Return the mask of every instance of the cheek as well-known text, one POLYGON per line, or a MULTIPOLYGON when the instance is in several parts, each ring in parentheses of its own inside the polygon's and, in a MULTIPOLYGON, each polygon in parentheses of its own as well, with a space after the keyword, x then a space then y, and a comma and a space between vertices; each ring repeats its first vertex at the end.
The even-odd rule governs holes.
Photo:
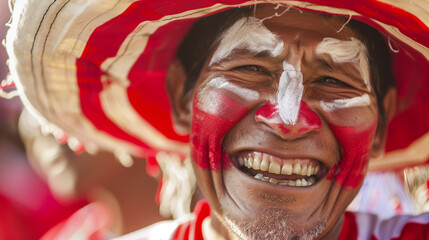
POLYGON ((369 159, 369 154, 371 147, 372 139, 373 139, 377 124, 377 117, 368 127, 362 127, 362 125, 354 126, 341 126, 330 124, 330 127, 343 150, 340 162, 334 166, 328 174, 327 178, 333 180, 342 186, 346 187, 355 188, 359 187, 365 175, 369 159))
POLYGON ((191 133, 192 155, 193 159, 201 169, 208 169, 217 170, 230 167, 229 158, 222 148, 222 140, 226 133, 241 119, 249 112, 248 107, 234 100, 223 91, 218 89, 211 89, 213 90, 203 92, 204 94, 194 98, 193 105, 192 131, 191 133))

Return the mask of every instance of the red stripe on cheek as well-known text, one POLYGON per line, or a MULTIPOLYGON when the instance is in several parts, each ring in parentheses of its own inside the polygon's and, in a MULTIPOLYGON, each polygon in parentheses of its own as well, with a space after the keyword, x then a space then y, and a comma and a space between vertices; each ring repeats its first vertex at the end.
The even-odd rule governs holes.
POLYGON ((195 162, 203 169, 208 169, 217 170, 230 167, 230 162, 228 156, 222 149, 222 141, 226 133, 240 120, 249 112, 247 107, 233 100, 218 90, 214 90, 206 93, 210 94, 210 98, 216 106, 216 113, 208 113, 199 107, 206 107, 207 103, 200 102, 197 97, 194 98, 193 107, 192 130, 191 134, 192 156, 195 162))
POLYGON ((345 127, 330 125, 332 130, 343 150, 343 153, 339 164, 335 165, 330 171, 327 177, 327 179, 333 180, 343 186, 354 188, 359 187, 365 176, 366 171, 369 159, 369 155, 371 144, 377 125, 377 119, 368 129, 358 132, 355 127, 345 127))

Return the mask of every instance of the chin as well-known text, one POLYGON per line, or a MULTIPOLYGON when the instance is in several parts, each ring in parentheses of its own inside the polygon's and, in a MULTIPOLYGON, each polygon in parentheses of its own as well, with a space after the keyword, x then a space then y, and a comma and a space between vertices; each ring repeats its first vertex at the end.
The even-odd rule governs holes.
POLYGON ((313 223, 308 222, 306 223, 299 223, 295 220, 294 215, 291 210, 277 207, 269 207, 260 209, 258 214, 252 217, 240 218, 236 218, 232 213, 227 210, 222 210, 225 217, 225 222, 230 231, 242 239, 257 240, 269 239, 274 240, 293 240, 297 239, 302 240, 307 240, 315 239, 323 233, 326 227, 326 221, 320 220, 313 223))
POLYGON ((354 191, 348 191, 333 181, 327 179, 329 168, 318 161, 302 157, 302 162, 317 166, 316 170, 303 170, 296 173, 282 175, 268 171, 266 175, 275 176, 274 180, 280 177, 283 182, 296 181, 300 179, 312 179, 310 184, 302 184, 298 186, 290 184, 280 184, 276 181, 263 179, 256 177, 261 170, 252 169, 236 156, 240 155, 228 156, 231 163, 229 167, 218 171, 204 170, 212 179, 217 195, 209 194, 207 198, 214 210, 229 231, 234 233, 240 239, 274 239, 298 239, 302 240, 309 239, 319 239, 329 235, 329 231, 340 223, 341 216, 348 204, 355 195, 354 191))

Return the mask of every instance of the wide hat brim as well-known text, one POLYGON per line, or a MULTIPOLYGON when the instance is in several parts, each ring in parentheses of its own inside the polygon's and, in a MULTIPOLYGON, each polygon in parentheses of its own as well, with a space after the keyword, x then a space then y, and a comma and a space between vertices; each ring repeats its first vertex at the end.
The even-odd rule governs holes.
MULTIPOLYGON (((183 152, 187 151, 188 136, 179 135, 172 127, 171 109, 165 86, 165 74, 169 64, 175 57, 176 49, 194 22, 200 18, 233 7, 252 5, 257 1, 234 0, 230 1, 200 1, 196 0, 180 1, 171 0, 157 1, 120 0, 81 1, 54 0, 18 0, 14 3, 11 27, 6 40, 7 51, 10 57, 9 67, 23 103, 33 112, 84 142, 112 150, 120 150, 136 155, 148 156, 160 150, 183 152)), ((303 1, 278 1, 278 3, 313 11, 345 16, 362 21, 376 28, 385 35, 393 54, 393 67, 398 89, 397 113, 389 126, 386 150, 390 151, 405 148, 429 131, 429 10, 429 6, 424 1, 320 0, 303 1)))

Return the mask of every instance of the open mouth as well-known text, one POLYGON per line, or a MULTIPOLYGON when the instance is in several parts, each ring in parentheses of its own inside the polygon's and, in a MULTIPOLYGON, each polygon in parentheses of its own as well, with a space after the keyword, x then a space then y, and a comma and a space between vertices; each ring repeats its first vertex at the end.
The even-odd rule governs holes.
POLYGON ((320 162, 312 159, 302 158, 296 158, 284 159, 269 154, 258 152, 242 152, 232 158, 238 168, 243 172, 259 180, 276 185, 300 187, 306 187, 314 185, 322 176, 326 171, 320 162))

